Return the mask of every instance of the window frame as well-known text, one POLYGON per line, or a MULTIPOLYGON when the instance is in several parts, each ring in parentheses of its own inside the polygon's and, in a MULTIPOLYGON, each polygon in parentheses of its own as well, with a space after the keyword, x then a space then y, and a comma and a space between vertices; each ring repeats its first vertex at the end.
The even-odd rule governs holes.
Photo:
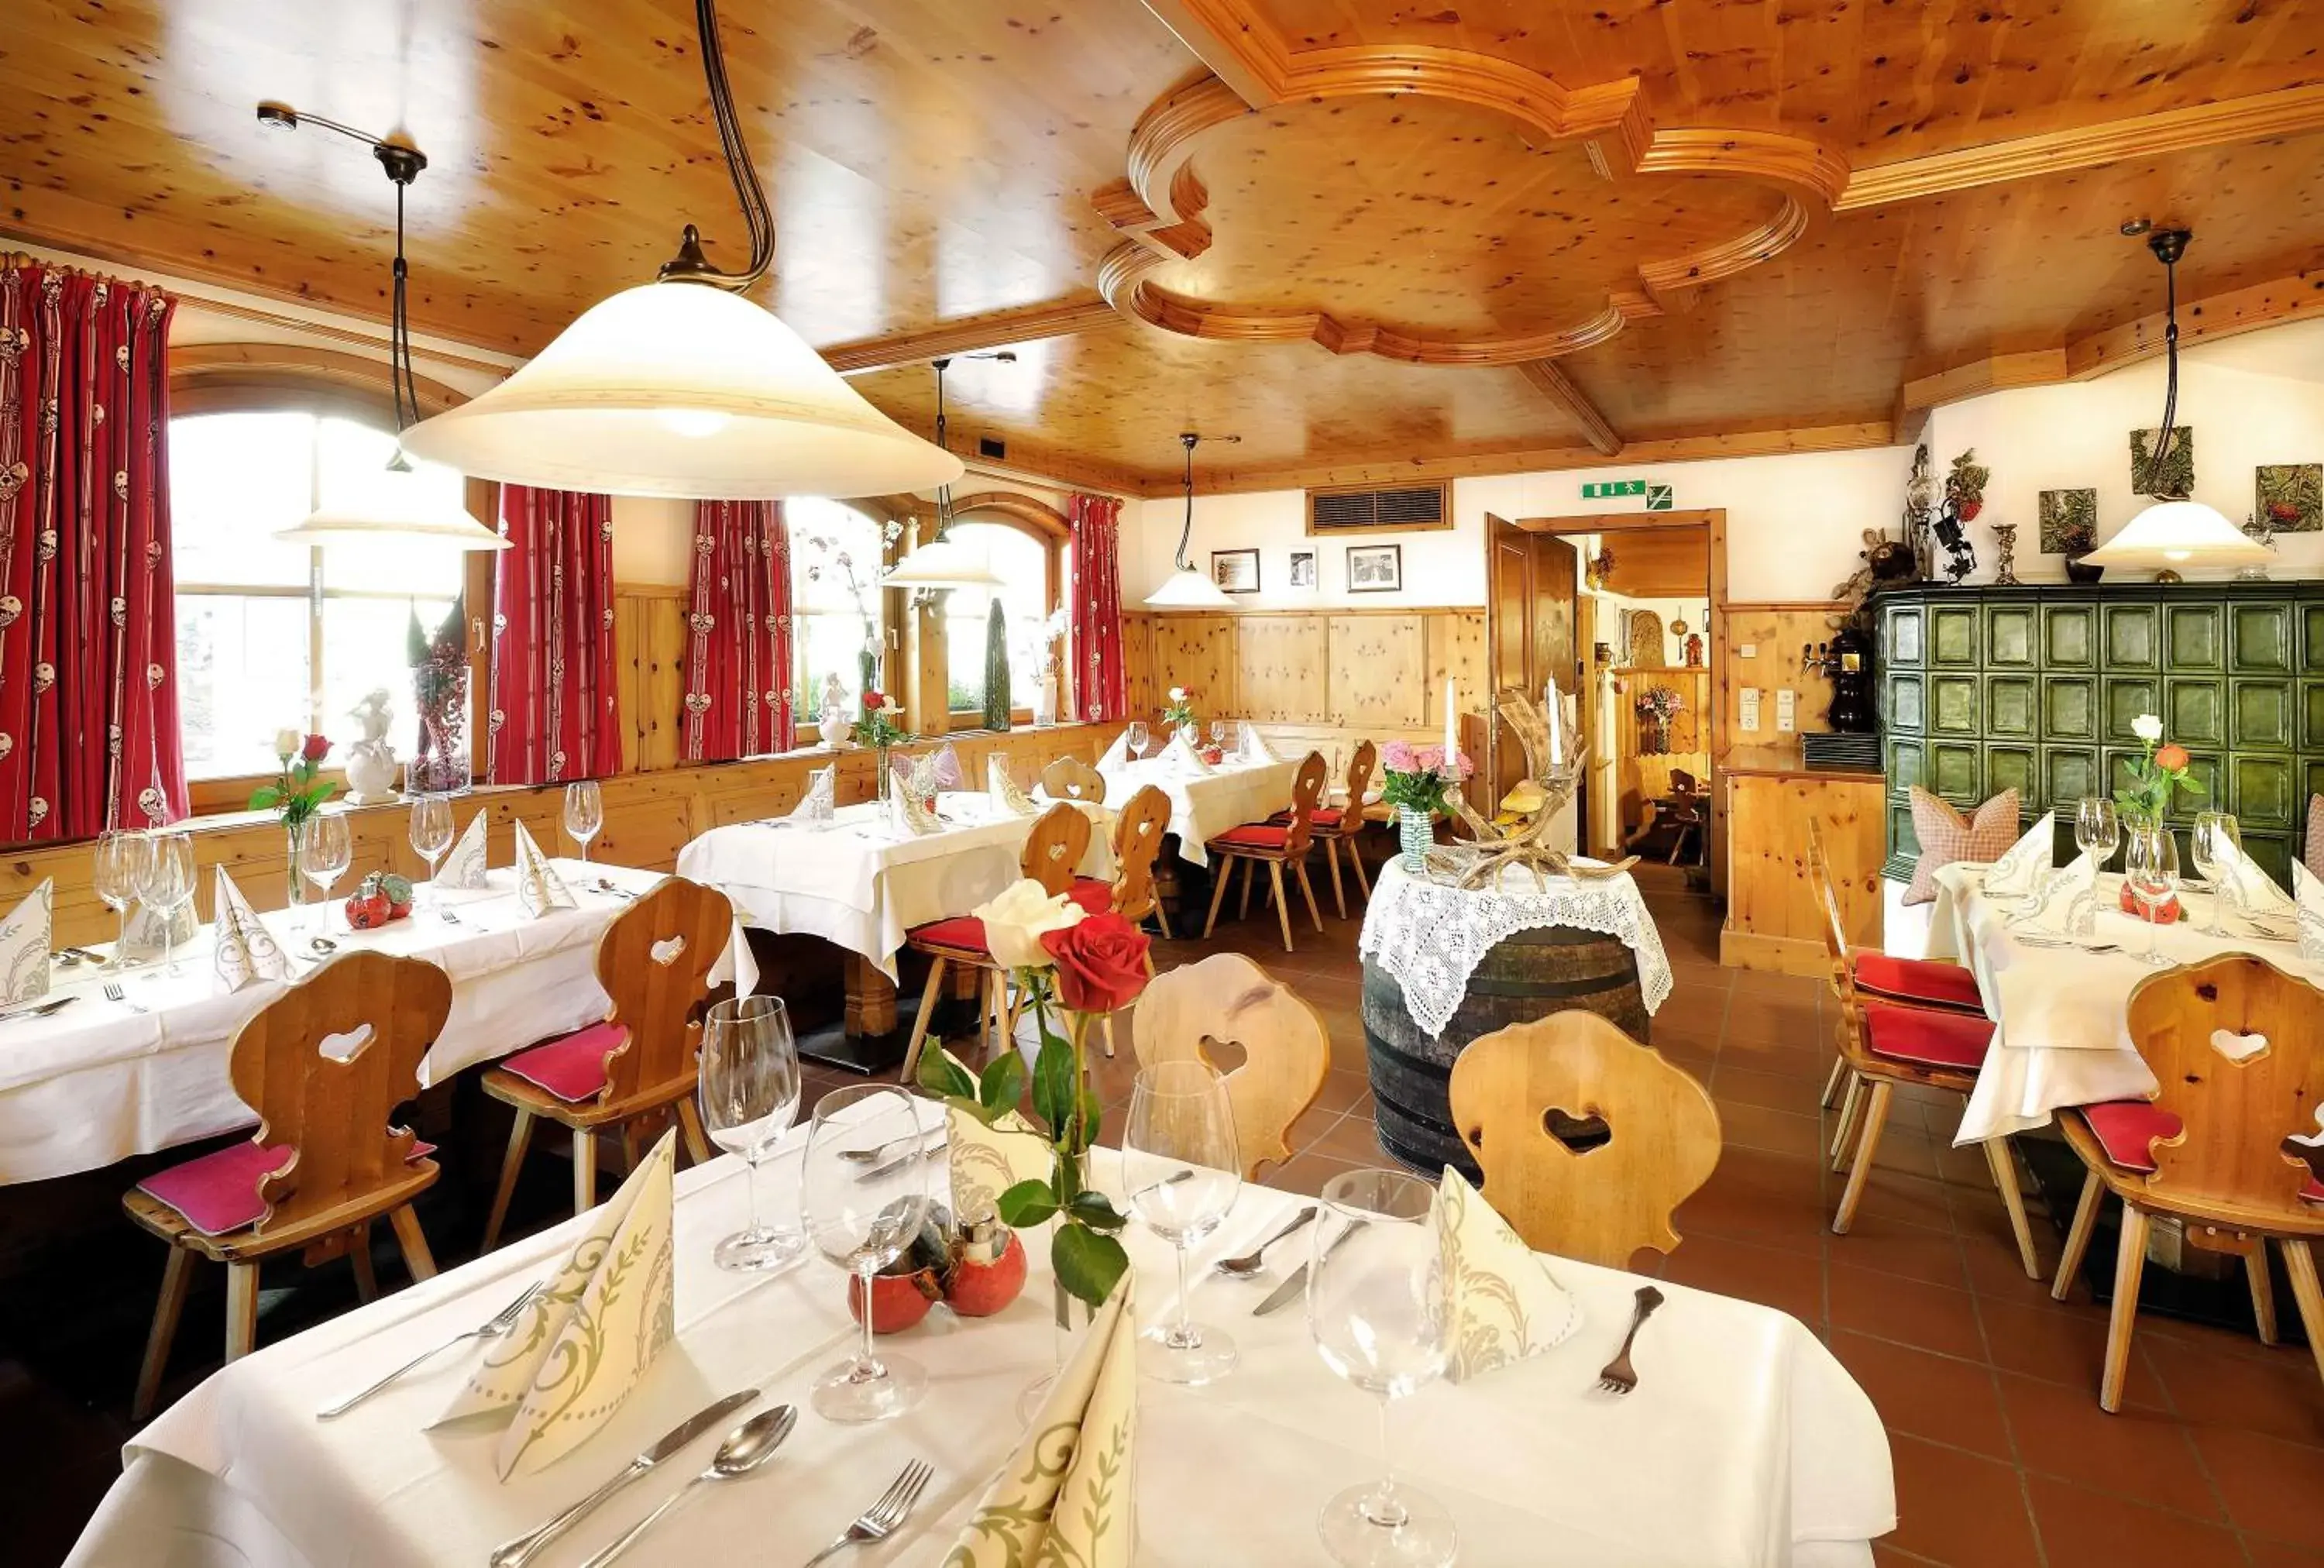
MULTIPOLYGON (((1005 526, 1034 539, 1045 548, 1044 617, 1056 615, 1062 604, 1065 550, 1071 540, 1071 524, 1062 512, 1032 496, 1014 492, 982 492, 954 501, 952 521, 1005 526)), ((981 707, 947 710, 947 733, 983 731, 983 711, 981 707)), ((1066 701, 1062 650, 1053 646, 1048 661, 1048 673, 1056 680, 1060 705, 1066 701)), ((1032 723, 1032 710, 1011 706, 1011 724, 1020 726, 1032 723)))

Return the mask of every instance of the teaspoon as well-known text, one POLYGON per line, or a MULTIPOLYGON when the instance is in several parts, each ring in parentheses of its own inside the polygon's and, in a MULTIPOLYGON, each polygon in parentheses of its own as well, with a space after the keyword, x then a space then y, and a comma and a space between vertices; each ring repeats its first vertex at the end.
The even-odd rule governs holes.
POLYGON ((708 1467, 584 1564, 581 1568, 604 1568, 645 1534, 649 1528, 696 1487, 707 1482, 736 1479, 749 1474, 770 1458, 789 1435, 797 1421, 796 1407, 786 1404, 755 1416, 733 1430, 720 1445, 708 1467))
POLYGON ((1305 1207, 1289 1222, 1245 1255, 1220 1259, 1214 1266, 1216 1271, 1230 1277, 1249 1278, 1261 1272, 1264 1254, 1271 1246, 1309 1223, 1317 1216, 1318 1209, 1314 1204, 1305 1207))

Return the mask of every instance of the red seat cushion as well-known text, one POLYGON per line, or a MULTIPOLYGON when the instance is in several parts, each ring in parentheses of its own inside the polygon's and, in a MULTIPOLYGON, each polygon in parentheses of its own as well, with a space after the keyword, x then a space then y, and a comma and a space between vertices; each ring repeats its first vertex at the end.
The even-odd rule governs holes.
POLYGON ((1113 884, 1104 880, 1076 877, 1066 895, 1089 914, 1109 913, 1112 908, 1113 884))
POLYGON ((1898 957, 1869 950, 1854 955, 1854 978, 1859 989, 1889 999, 1981 1010, 1982 1000, 1972 971, 1964 965, 1898 957))
POLYGON ((1225 848, 1242 848, 1282 851, 1286 845, 1289 826, 1255 823, 1243 825, 1214 837, 1210 844, 1225 848))
MULTIPOLYGON (((1338 829, 1343 817, 1341 807, 1319 807, 1311 813, 1311 824, 1318 830, 1332 831, 1338 829)), ((1268 826, 1287 826, 1292 819, 1292 813, 1287 809, 1276 814, 1268 819, 1268 826)))
POLYGON ((566 1102, 577 1102, 595 1098, 606 1085, 605 1057, 628 1039, 628 1029, 615 1022, 603 1021, 513 1055, 501 1064, 505 1069, 566 1102))
MULTIPOLYGON (((175 1210, 197 1232, 211 1237, 244 1230, 264 1217, 266 1206, 258 1191, 263 1176, 282 1167, 293 1152, 292 1144, 264 1146, 245 1140, 155 1173, 138 1184, 138 1190, 175 1210)), ((407 1163, 420 1160, 435 1151, 435 1145, 416 1139, 407 1163)))
POLYGON ((972 916, 956 916, 927 923, 912 928, 908 935, 910 941, 959 950, 987 951, 987 940, 982 921, 972 916))
MULTIPOLYGON (((2110 1163, 2127 1170, 2152 1174, 2158 1167, 2151 1149, 2153 1140, 2177 1137, 2183 1128, 2181 1118, 2151 1102, 2135 1100, 2101 1102, 2078 1108, 2110 1163)), ((2301 1194, 2308 1201, 2324 1203, 2324 1178, 2311 1177, 2301 1194)))
POLYGON ((1995 1028, 1987 1018, 1873 1002, 1864 1007, 1869 1047, 1876 1056, 1907 1064, 1948 1070, 1974 1070, 1981 1065, 1995 1028))

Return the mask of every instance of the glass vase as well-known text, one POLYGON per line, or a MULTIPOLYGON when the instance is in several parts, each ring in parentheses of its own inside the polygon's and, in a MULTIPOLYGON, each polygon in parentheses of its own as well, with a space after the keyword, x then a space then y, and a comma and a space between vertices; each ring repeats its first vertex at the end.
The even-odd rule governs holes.
POLYGON ((875 747, 876 785, 876 799, 883 805, 890 800, 891 794, 891 749, 884 744, 875 747))
POLYGON ((287 907, 295 909, 307 905, 314 896, 312 890, 302 876, 300 869, 301 853, 306 830, 305 821, 285 821, 288 881, 287 907))
POLYGON ((1425 856, 1435 844, 1433 814, 1401 806, 1397 807, 1398 837, 1402 852, 1400 861, 1405 870, 1416 873, 1424 869, 1425 856))

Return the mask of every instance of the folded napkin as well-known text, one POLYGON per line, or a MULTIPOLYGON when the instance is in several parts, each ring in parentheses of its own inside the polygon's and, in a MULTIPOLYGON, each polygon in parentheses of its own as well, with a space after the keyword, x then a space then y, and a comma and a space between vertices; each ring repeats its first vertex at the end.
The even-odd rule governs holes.
POLYGON ((262 981, 286 981, 291 978, 292 964, 229 875, 225 865, 217 867, 214 880, 213 965, 218 994, 230 994, 262 981))
POLYGON ((579 1446, 636 1390, 651 1361, 674 1336, 673 1261, 674 1130, 666 1133, 612 1200, 591 1212, 584 1232, 508 1334, 493 1342, 438 1425, 475 1418, 509 1422, 493 1454, 496 1471, 503 1481, 519 1470, 533 1473, 579 1446))
POLYGON ((576 909, 575 898, 538 846, 521 820, 514 825, 515 846, 515 877, 520 904, 528 916, 537 918, 557 909, 576 909))
POLYGON ((2304 863, 2295 862, 2292 866, 2299 934, 2299 955, 2304 961, 2324 963, 2324 882, 2310 872, 2304 863))
POLYGON ((2078 940, 2096 936, 2098 868, 2095 855, 2085 852, 2066 865, 2046 872, 2035 888, 2020 900, 2024 912, 2009 919, 2009 926, 2032 934, 2050 934, 2078 940))
POLYGON ((1213 770, 1199 757, 1183 731, 1174 736, 1163 754, 1163 761, 1176 770, 1198 775, 1209 775, 1213 770))
POLYGON ((1240 721, 1238 729, 1237 754, 1244 761, 1262 763, 1278 761, 1263 738, 1250 721, 1240 721))
POLYGON ((2248 918, 2282 917, 2292 913, 2295 904, 2256 862, 2238 847, 2227 846, 2224 862, 2218 867, 2215 879, 2217 895, 2228 911, 2248 918))
POLYGON ((899 838, 928 835, 943 831, 943 824, 936 816, 931 803, 933 797, 925 801, 912 795, 899 779, 891 789, 889 801, 889 826, 891 834, 899 838))
POLYGON ((487 888, 488 812, 481 808, 473 815, 468 825, 439 866, 432 881, 437 888, 479 890, 487 888))
POLYGON ((1445 1272, 1452 1286, 1453 1350, 1447 1378, 1459 1383, 1550 1349, 1570 1336, 1580 1325, 1579 1304, 1550 1274, 1541 1259, 1452 1166, 1444 1169, 1436 1201, 1436 1222, 1445 1272))
POLYGON ((1987 871, 1982 884, 1983 892, 1989 898, 2024 897, 2039 891, 2043 878, 2052 870, 2055 836, 2054 812, 2047 813, 1987 871))
POLYGON ((893 765, 894 783, 916 799, 930 802, 940 789, 960 788, 964 780, 956 752, 948 743, 936 752, 915 760, 897 758, 893 765))
POLYGON ((192 940, 198 931, 198 920, 191 901, 180 906, 168 920, 141 900, 129 914, 120 948, 124 956, 136 958, 158 956, 164 949, 166 927, 169 945, 180 946, 192 940))
POLYGON ((946 1105, 947 1148, 953 1212, 963 1224, 996 1213, 998 1196, 1012 1185, 1026 1180, 1047 1180, 1053 1173, 1052 1149, 1016 1111, 1005 1111, 991 1126, 954 1105, 946 1105))
POLYGON ((1102 754, 1095 765, 1100 771, 1120 769, 1127 765, 1130 759, 1127 732, 1116 737, 1102 754))
POLYGON ((788 814, 788 820, 805 826, 823 826, 832 821, 835 809, 835 774, 836 763, 812 770, 807 790, 798 805, 788 814))
POLYGON ((1099 1312, 1073 1359, 1057 1377, 1047 1398, 944 1560, 945 1568, 1013 1568, 1032 1564, 1073 1564, 1074 1568, 1126 1568, 1135 1558, 1134 1440, 1137 1383, 1137 1326, 1130 1304, 1133 1275, 1127 1275, 1099 1312))
POLYGON ((1009 772, 1002 758, 996 754, 988 758, 988 795, 994 812, 1022 816, 1038 816, 1044 808, 1032 800, 1017 784, 1009 772))
POLYGON ((17 1003, 44 996, 49 989, 51 950, 53 887, 51 879, 45 879, 0 922, 0 1002, 17 1003))
POLYGON ((927 761, 932 770, 934 784, 931 793, 936 790, 958 790, 966 788, 966 779, 964 768, 954 745, 947 741, 927 761))

